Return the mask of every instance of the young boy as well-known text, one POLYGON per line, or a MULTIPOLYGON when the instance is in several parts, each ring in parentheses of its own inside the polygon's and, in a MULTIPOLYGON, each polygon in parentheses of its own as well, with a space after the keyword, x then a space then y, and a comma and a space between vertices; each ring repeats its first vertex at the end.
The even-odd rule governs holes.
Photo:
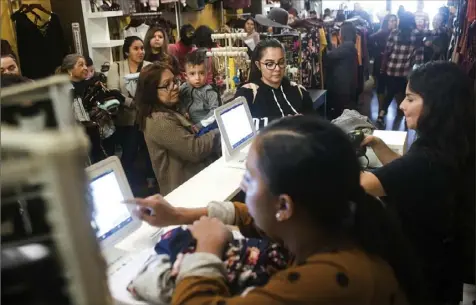
POLYGON ((207 70, 205 64, 206 56, 204 52, 198 51, 193 51, 186 56, 186 65, 185 63, 186 78, 187 82, 180 87, 180 100, 181 106, 187 118, 191 120, 194 125, 194 130, 198 133, 199 131, 215 122, 213 111, 219 106, 219 101, 218 94, 211 85, 206 84, 207 80, 207 70))

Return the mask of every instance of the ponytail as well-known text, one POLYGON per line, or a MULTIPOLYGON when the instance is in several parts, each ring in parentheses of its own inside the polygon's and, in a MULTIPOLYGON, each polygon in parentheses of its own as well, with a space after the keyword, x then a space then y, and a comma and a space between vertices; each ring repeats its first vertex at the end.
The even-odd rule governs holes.
POLYGON ((422 304, 424 297, 423 277, 420 266, 417 262, 413 249, 402 232, 401 225, 395 214, 379 200, 365 192, 360 186, 355 201, 355 208, 353 212, 353 225, 349 231, 354 238, 368 254, 379 256, 384 260, 393 268, 396 277, 406 295, 408 301, 412 304, 422 304))
POLYGON ((404 236, 396 215, 375 198, 367 194, 360 184, 360 164, 348 136, 339 127, 314 116, 294 116, 280 119, 268 125, 261 131, 255 142, 258 158, 258 169, 263 176, 270 193, 275 196, 286 193, 301 211, 309 217, 308 221, 320 232, 332 238, 350 240, 369 255, 381 258, 391 266, 398 281, 411 304, 422 304, 422 276, 411 247, 404 236))

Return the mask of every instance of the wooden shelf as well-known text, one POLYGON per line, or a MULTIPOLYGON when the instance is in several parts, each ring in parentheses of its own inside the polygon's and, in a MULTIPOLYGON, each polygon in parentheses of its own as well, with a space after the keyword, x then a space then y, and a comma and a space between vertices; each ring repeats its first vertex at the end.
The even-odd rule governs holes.
POLYGON ((89 13, 87 14, 87 18, 91 19, 100 18, 119 17, 123 16, 123 11, 105 11, 101 12, 97 12, 89 13))
POLYGON ((124 42, 123 40, 112 40, 108 41, 100 42, 95 42, 91 43, 91 47, 94 48, 109 48, 123 46, 124 42))

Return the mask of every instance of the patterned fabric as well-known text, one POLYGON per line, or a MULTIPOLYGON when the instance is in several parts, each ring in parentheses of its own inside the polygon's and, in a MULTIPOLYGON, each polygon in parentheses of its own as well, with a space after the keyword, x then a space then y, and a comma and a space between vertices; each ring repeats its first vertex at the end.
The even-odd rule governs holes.
MULTIPOLYGON (((271 276, 277 272, 286 268, 291 258, 288 251, 278 244, 272 243, 264 239, 247 238, 243 239, 236 239, 229 243, 225 250, 222 258, 224 262, 230 291, 234 295, 239 294, 249 287, 262 286, 266 284, 271 276)), ((180 227, 166 233, 162 237, 160 242, 156 245, 155 250, 159 255, 165 254, 170 256, 170 261, 172 264, 181 259, 183 254, 195 252, 196 243, 188 229, 180 227)))
POLYGON ((424 61, 424 50, 422 42, 423 36, 421 32, 417 30, 412 31, 410 38, 410 44, 403 44, 399 36, 400 30, 393 30, 387 40, 386 51, 388 58, 386 69, 386 74, 390 76, 407 77, 414 65, 421 65, 424 61))

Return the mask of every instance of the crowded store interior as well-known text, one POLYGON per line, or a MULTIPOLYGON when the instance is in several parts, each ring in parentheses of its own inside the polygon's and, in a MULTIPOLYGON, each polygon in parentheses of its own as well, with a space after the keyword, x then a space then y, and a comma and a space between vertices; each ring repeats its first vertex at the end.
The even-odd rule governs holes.
POLYGON ((476 0, 1 0, 1 254, 1 298, 5 305, 61 304, 266 305, 476 305, 475 149, 476 61, 476 0))

